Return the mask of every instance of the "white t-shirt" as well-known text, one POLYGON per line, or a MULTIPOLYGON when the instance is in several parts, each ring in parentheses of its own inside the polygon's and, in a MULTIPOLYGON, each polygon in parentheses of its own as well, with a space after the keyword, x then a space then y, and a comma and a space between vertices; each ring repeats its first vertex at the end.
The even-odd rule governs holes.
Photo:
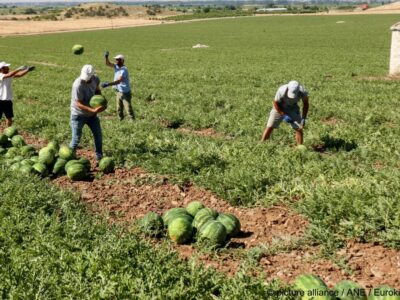
POLYGON ((12 100, 13 96, 11 85, 12 77, 6 78, 2 78, 7 74, 1 73, 0 74, 0 101, 8 100, 12 100))
POLYGON ((297 107, 299 101, 303 98, 309 95, 308 94, 308 93, 304 86, 302 85, 299 86, 299 91, 297 95, 297 97, 292 99, 287 96, 288 84, 286 84, 279 87, 274 99, 280 106, 283 110, 292 108, 297 107))

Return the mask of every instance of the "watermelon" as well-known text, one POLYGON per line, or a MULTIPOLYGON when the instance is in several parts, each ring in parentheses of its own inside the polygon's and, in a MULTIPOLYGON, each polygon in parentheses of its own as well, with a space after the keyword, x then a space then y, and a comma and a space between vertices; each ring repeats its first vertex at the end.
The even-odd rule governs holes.
POLYGON ((84 51, 84 47, 81 45, 77 44, 73 46, 72 49, 73 54, 78 55, 82 54, 84 51))
POLYGON ((13 172, 18 171, 20 169, 21 165, 21 164, 20 162, 16 162, 14 163, 10 166, 10 170, 13 172))
POLYGON ((226 229, 224 225, 218 221, 214 220, 210 220, 202 226, 199 230, 199 241, 203 241, 207 243, 207 245, 213 247, 213 248, 218 247, 222 247, 226 242, 227 238, 227 234, 226 229))
POLYGON ((399 290, 397 290, 386 285, 383 285, 376 287, 371 290, 369 295, 368 300, 400 300, 400 294, 399 290))
POLYGON ((55 161, 55 153, 53 149, 52 148, 44 147, 39 152, 39 162, 43 163, 49 166, 50 165, 55 161))
POLYGON ((18 131, 16 127, 15 126, 11 126, 9 127, 4 130, 4 134, 9 138, 11 139, 14 136, 18 134, 18 131))
POLYGON ((177 217, 170 222, 168 226, 168 234, 171 239, 172 240, 178 244, 183 244, 188 242, 192 239, 193 233, 193 228, 191 222, 190 222, 185 218, 177 217))
POLYGON ((310 274, 303 274, 296 277, 294 284, 294 288, 296 291, 300 291, 304 293, 303 300, 334 300, 334 291, 330 291, 322 279, 317 276, 310 274))
POLYGON ((34 173, 40 175, 42 177, 43 177, 47 176, 48 172, 46 165, 40 162, 37 162, 32 166, 34 170, 34 173))
POLYGON ((182 218, 188 217, 192 218, 191 217, 187 212, 185 208, 172 208, 165 213, 162 218, 165 226, 168 226, 170 222, 174 219, 178 217, 184 217, 182 218))
POLYGON ((32 166, 30 165, 22 165, 19 170, 20 173, 27 175, 33 174, 34 172, 34 170, 32 166))
POLYGON ((91 164, 89 160, 90 159, 88 159, 85 157, 81 157, 78 161, 85 166, 85 167, 87 171, 88 172, 89 172, 91 168, 91 164))
POLYGON ((187 212, 192 216, 193 216, 194 218, 198 211, 204 208, 204 205, 199 201, 193 201, 189 203, 186 208, 187 212))
POLYGON ((74 181, 81 180, 85 179, 87 176, 87 171, 86 167, 82 164, 78 162, 79 163, 74 163, 65 168, 66 170, 67 175, 70 179, 74 181))
POLYGON ((20 152, 20 150, 19 149, 15 147, 11 147, 11 149, 10 147, 5 155, 6 158, 11 158, 19 154, 20 152))
POLYGON ((239 233, 241 229, 241 225, 239 220, 233 214, 227 213, 221 213, 216 220, 222 223, 225 227, 227 231, 227 235, 231 237, 235 236, 239 233))
POLYGON ((99 168, 102 172, 106 174, 109 173, 114 172, 115 164, 113 158, 109 157, 104 157, 100 160, 99 164, 99 168))
POLYGON ((33 164, 33 162, 29 159, 25 159, 20 162, 22 166, 28 166, 26 165, 32 166, 33 164))
POLYGON ((0 146, 0 155, 2 155, 6 153, 8 151, 6 149, 0 146))
POLYGON ((367 296, 366 290, 356 283, 347 280, 343 280, 335 285, 334 290, 335 292, 336 290, 336 297, 341 300, 366 300, 367 298, 366 294, 367 296))
POLYGON ((79 160, 73 159, 74 160, 70 160, 66 163, 64 169, 65 167, 65 171, 67 171, 68 168, 74 164, 80 164, 79 160))
POLYGON ((4 147, 5 147, 8 145, 9 139, 8 141, 8 136, 4 134, 0 134, 0 145, 4 147))
POLYGON ((23 157, 18 155, 19 156, 15 156, 13 159, 13 161, 18 162, 20 162, 25 159, 23 157))
POLYGON ((94 95, 90 100, 90 106, 94 108, 100 107, 107 107, 108 103, 108 102, 104 96, 100 95, 94 95))
POLYGON ((58 175, 64 175, 65 173, 65 166, 67 162, 67 160, 60 158, 58 158, 53 167, 52 172, 53 174, 58 175))
POLYGON ((59 150, 59 146, 57 142, 55 141, 51 141, 47 144, 47 148, 52 149, 53 149, 56 154, 59 150))
POLYGON ((24 139, 21 135, 15 135, 11 138, 11 142, 12 146, 17 147, 21 147, 25 145, 26 145, 24 139))
POLYGON ((153 212, 149 212, 140 220, 139 225, 141 232, 148 236, 159 236, 163 233, 164 225, 162 218, 157 214, 153 212))
POLYGON ((296 150, 302 152, 306 152, 307 151, 307 147, 306 146, 301 144, 302 145, 297 145, 296 148, 296 150))
POLYGON ((214 220, 216 219, 215 214, 216 211, 208 208, 204 208, 204 209, 199 210, 196 215, 193 222, 193 226, 197 229, 198 229, 210 220, 214 220))
POLYGON ((29 145, 24 145, 26 146, 22 146, 20 150, 21 155, 25 157, 30 157, 34 155, 35 153, 35 149, 34 147, 29 145))
POLYGON ((75 157, 74 151, 67 146, 66 145, 62 145, 59 149, 58 156, 59 154, 59 157, 68 161, 74 159, 75 157))

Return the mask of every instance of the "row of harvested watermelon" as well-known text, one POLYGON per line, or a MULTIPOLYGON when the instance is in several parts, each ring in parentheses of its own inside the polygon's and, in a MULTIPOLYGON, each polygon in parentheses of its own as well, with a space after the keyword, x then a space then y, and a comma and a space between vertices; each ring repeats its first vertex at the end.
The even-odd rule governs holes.
POLYGON ((139 222, 140 228, 143 233, 150 236, 156 236, 163 235, 167 231, 169 237, 178 244, 183 244, 193 242, 191 241, 201 242, 213 248, 222 247, 226 244, 229 238, 237 236, 241 230, 241 225, 239 219, 231 213, 221 213, 211 208, 206 208, 200 201, 193 201, 188 204, 186 208, 181 207, 173 208, 167 211, 162 217, 154 212, 147 213, 139 222))
POLYGON ((368 292, 368 291, 358 284, 347 280, 342 281, 335 285, 334 289, 329 289, 323 280, 317 276, 310 274, 305 274, 297 277, 294 283, 294 290, 293 294, 299 299, 308 300, 314 299, 323 300, 368 300, 400 300, 400 290, 397 290, 388 286, 380 286, 375 288, 368 292))
MULTIPOLYGON (((86 157, 76 158, 74 151, 65 145, 59 146, 57 142, 49 142, 46 147, 40 149, 38 153, 34 147, 30 145, 26 145, 24 138, 18 134, 18 129, 12 126, 5 129, 3 134, 0 134, 0 155, 3 155, 3 165, 7 167, 12 171, 17 171, 26 174, 36 174, 42 177, 51 175, 56 176, 66 175, 72 180, 83 180, 88 177, 91 167, 90 161, 86 157)), ((108 173, 113 172, 115 166, 114 161, 111 157, 104 157, 99 163, 99 169, 104 173, 108 173)))

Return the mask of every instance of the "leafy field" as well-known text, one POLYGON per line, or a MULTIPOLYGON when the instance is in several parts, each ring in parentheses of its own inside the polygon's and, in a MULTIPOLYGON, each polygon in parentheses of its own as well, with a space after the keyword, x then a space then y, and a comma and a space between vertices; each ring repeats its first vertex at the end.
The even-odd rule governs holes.
MULTIPOLYGON (((400 248, 400 166, 398 87, 397 81, 384 79, 388 72, 390 41, 390 26, 398 21, 398 15, 372 15, 368 16, 318 16, 245 18, 128 29, 36 36, 2 38, 0 56, 14 65, 35 64, 38 70, 14 82, 16 119, 17 125, 36 135, 65 142, 70 139, 69 116, 70 91, 73 80, 78 76, 83 64, 94 63, 102 81, 111 81, 112 73, 104 66, 102 54, 106 48, 113 54, 124 53, 134 87, 134 107, 139 117, 136 123, 118 122, 113 106, 102 115, 105 151, 127 166, 141 166, 151 172, 173 175, 178 182, 191 181, 214 192, 234 204, 246 206, 284 204, 307 216, 311 224, 308 235, 331 252, 349 238, 365 241, 375 241, 394 248, 400 248), (285 125, 273 133, 273 139, 262 145, 259 141, 277 87, 290 79, 296 79, 305 85, 310 94, 311 107, 305 134, 305 144, 310 150, 303 153, 295 150, 293 132, 285 125), (220 133, 220 137, 204 137, 179 132, 171 127, 198 129, 211 128, 220 133), (86 50, 82 56, 71 55, 72 44, 83 44, 86 50), (209 45, 207 49, 191 49, 197 43, 209 45)), ((85 145, 91 146, 91 135, 86 130, 84 138, 85 145)), ((104 90, 110 101, 114 96, 112 90, 104 90)))

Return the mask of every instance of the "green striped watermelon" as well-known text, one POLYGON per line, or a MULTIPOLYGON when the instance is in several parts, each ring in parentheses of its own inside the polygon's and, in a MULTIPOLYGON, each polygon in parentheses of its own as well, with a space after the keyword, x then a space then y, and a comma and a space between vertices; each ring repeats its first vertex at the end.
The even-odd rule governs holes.
POLYGON ((4 130, 4 134, 9 138, 11 139, 14 136, 18 134, 18 131, 16 127, 15 126, 11 126, 9 127, 4 130))
POLYGON ((163 221, 165 226, 168 226, 170 222, 174 219, 178 217, 185 217, 183 218, 191 217, 187 212, 185 208, 181 208, 180 207, 176 208, 173 208, 167 211, 163 216, 163 221))
POLYGON ((59 157, 68 161, 74 159, 75 157, 74 151, 67 146, 65 145, 61 145, 58 152, 59 157))
POLYGON ((186 208, 187 212, 192 216, 195 217, 196 213, 205 207, 204 206, 200 201, 193 201, 189 203, 186 208))
POLYGON ((227 240, 227 236, 226 229, 224 225, 218 221, 214 220, 210 220, 202 226, 199 230, 198 240, 201 242, 205 242, 207 246, 209 246, 213 248, 220 247, 224 246, 227 240))
POLYGON ((100 160, 99 165, 99 169, 105 174, 114 172, 115 164, 114 159, 111 157, 104 157, 100 160))
POLYGON ((228 236, 232 237, 237 235, 240 231, 241 229, 241 225, 239 220, 233 214, 227 213, 221 213, 216 220, 222 223, 225 227, 227 231, 228 236))
POLYGON ((149 212, 140 220, 139 225, 141 232, 148 236, 159 236, 163 233, 164 225, 162 218, 157 214, 153 212, 149 212))
POLYGON ((168 226, 168 234, 171 239, 172 240, 178 244, 183 244, 188 242, 192 239, 193 235, 193 228, 191 222, 189 222, 186 218, 178 217, 177 217, 170 222, 168 226))
POLYGON ((71 180, 76 181, 85 179, 88 176, 86 167, 82 164, 78 162, 70 165, 67 168, 67 163, 65 168, 67 175, 71 180))
POLYGON ((215 213, 213 212, 214 210, 208 208, 204 208, 204 209, 199 210, 196 215, 193 222, 193 226, 197 229, 198 229, 210 220, 215 220, 215 213))
POLYGON ((334 300, 333 294, 334 296, 334 291, 330 291, 322 279, 317 276, 310 274, 304 274, 298 276, 295 280, 294 285, 294 289, 298 291, 302 291, 304 293, 303 300, 334 300))

